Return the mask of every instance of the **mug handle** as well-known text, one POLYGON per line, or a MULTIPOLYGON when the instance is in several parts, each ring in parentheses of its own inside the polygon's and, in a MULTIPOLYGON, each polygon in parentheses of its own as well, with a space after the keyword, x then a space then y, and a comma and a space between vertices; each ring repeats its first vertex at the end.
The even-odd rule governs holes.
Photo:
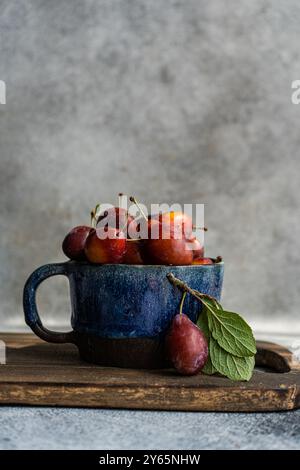
POLYGON ((46 341, 52 343, 75 343, 75 331, 65 332, 54 332, 44 327, 42 323, 37 309, 36 300, 36 292, 39 285, 48 278, 57 275, 62 275, 69 277, 70 270, 69 269, 69 262, 63 263, 48 264, 40 267, 33 272, 28 279, 25 285, 23 295, 23 307, 25 316, 25 320, 27 324, 37 336, 46 341))

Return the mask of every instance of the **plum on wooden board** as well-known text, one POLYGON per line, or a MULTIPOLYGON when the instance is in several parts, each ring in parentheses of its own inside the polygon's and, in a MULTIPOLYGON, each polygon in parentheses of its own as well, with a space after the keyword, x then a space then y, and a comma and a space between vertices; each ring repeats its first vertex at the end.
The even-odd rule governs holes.
POLYGON ((208 357, 208 344, 205 336, 201 330, 183 313, 179 313, 173 318, 170 329, 166 337, 166 346, 168 358, 170 359, 175 369, 182 375, 193 375, 198 373, 204 366, 208 357))

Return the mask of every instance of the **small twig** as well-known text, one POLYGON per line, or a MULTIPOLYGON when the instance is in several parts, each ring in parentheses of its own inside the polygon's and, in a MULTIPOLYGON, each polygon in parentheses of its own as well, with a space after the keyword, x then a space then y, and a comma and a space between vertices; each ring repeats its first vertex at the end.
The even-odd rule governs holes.
POLYGON ((137 206, 140 212, 140 216, 141 214, 142 216, 146 221, 147 223, 148 221, 148 219, 145 213, 139 203, 136 199, 135 197, 131 196, 130 195, 129 200, 132 202, 137 206))
POLYGON ((169 273, 168 272, 167 277, 170 283, 177 287, 181 290, 191 294, 193 296, 202 302, 202 298, 203 299, 207 298, 213 301, 216 301, 216 299, 210 295, 201 293, 198 291, 189 287, 185 282, 175 277, 173 273, 169 273))
POLYGON ((188 286, 185 282, 175 277, 173 273, 168 273, 167 276, 168 279, 171 283, 172 284, 177 287, 183 291, 185 291, 191 294, 191 295, 195 295, 195 293, 193 289, 188 286))
POLYGON ((91 210, 90 214, 91 220, 91 226, 94 228, 96 228, 99 220, 100 214, 98 217, 98 209, 100 208, 101 204, 98 203, 95 207, 95 208, 91 210))

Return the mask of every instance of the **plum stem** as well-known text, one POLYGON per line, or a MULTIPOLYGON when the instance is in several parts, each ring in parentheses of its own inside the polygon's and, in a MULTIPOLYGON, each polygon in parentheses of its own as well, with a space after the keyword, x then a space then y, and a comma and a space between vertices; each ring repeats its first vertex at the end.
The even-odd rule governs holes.
POLYGON ((183 281, 175 277, 173 273, 168 273, 167 276, 169 282, 183 291, 192 295, 193 296, 202 303, 203 303, 203 299, 207 298, 213 301, 217 300, 213 297, 207 294, 200 293, 200 292, 190 287, 183 281))
POLYGON ((91 210, 90 214, 91 220, 91 226, 94 228, 96 228, 97 222, 98 222, 97 217, 98 210, 100 206, 99 202, 95 207, 95 208, 91 210))
POLYGON ((144 218, 148 223, 148 219, 144 212, 139 203, 136 199, 136 198, 132 196, 128 199, 132 202, 137 206, 140 212, 140 213, 144 218))
MULTIPOLYGON (((118 195, 118 204, 119 208, 122 208, 122 202, 124 196, 125 196, 121 191, 118 195)), ((127 212, 128 214, 128 211, 127 212)))
POLYGON ((182 316, 182 311, 185 298, 187 294, 187 293, 185 290, 182 295, 181 301, 180 302, 179 311, 179 315, 182 316))

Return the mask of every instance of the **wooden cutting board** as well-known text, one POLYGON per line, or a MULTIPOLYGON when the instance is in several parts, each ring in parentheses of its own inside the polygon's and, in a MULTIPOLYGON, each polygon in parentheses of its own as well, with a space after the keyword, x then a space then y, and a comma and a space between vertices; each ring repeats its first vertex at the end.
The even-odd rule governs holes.
POLYGON ((300 407, 300 363, 295 363, 290 352, 282 347, 272 343, 258 342, 257 364, 271 369, 256 369, 251 380, 247 382, 235 382, 223 377, 201 375, 186 377, 179 376, 172 370, 136 370, 101 367, 83 362, 79 358, 76 347, 69 345, 56 345, 43 342, 32 334, 0 334, 0 339, 6 343, 6 365, 0 365, 0 405, 12 404, 25 405, 138 409, 161 410, 214 411, 256 411, 289 410, 300 407))

